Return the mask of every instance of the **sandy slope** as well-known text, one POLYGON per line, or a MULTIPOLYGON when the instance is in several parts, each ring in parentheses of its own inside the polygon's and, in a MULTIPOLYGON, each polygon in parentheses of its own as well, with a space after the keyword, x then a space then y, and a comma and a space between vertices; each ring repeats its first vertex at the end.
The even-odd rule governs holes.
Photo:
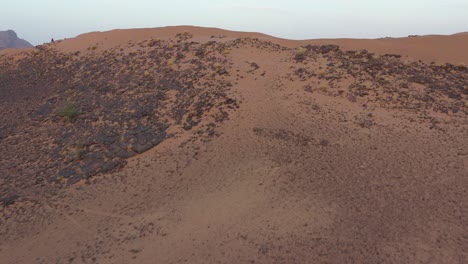
MULTIPOLYGON (((59 46, 60 50, 72 52, 72 51, 83 50, 92 45, 99 43, 105 48, 113 47, 129 41, 141 41, 151 38, 156 38, 167 39, 174 36, 176 32, 189 32, 195 35, 194 41, 202 42, 211 40, 211 37, 216 37, 223 36, 223 39, 217 41, 225 41, 243 37, 248 37, 271 41, 286 46, 295 47, 299 45, 316 44, 336 44, 350 50, 355 50, 366 49, 372 52, 384 54, 389 53, 400 54, 408 57, 408 60, 422 60, 428 63, 433 62, 439 63, 468 64, 468 54, 466 51, 466 43, 468 40, 468 33, 463 33, 455 34, 450 36, 440 35, 436 35, 400 38, 366 39, 326 39, 298 41, 278 38, 259 33, 250 33, 244 32, 228 31, 216 28, 207 28, 187 26, 180 26, 176 27, 115 30, 104 32, 93 32, 80 35, 75 38, 63 41, 59 46)), ((15 53, 23 51, 10 49, 2 51, 2 53, 15 53)))
POLYGON ((355 50, 366 49, 372 52, 383 54, 391 53, 405 55, 412 60, 422 60, 426 62, 461 64, 461 63, 468 64, 468 54, 466 51, 466 44, 468 40, 468 34, 457 34, 450 36, 424 36, 403 38, 369 39, 329 39, 296 41, 272 37, 261 33, 251 33, 228 31, 212 28, 182 27, 165 27, 167 28, 149 29, 116 30, 100 33, 89 33, 81 35, 67 43, 63 43, 61 47, 65 50, 78 50, 101 41, 106 48, 129 40, 140 41, 151 37, 158 38, 168 38, 173 36, 175 32, 190 32, 196 36, 194 41, 206 41, 213 36, 226 36, 225 40, 243 37, 248 37, 271 41, 286 46, 295 47, 299 44, 305 45, 310 44, 332 44, 339 45, 350 50, 355 50))
MULTIPOLYGON (((254 41, 230 50, 228 56, 232 63, 229 76, 221 77, 235 84, 228 92, 241 105, 215 131, 215 137, 197 136, 196 128, 203 128, 210 120, 205 118, 195 129, 187 131, 176 125, 170 128, 176 134, 149 151, 132 158, 120 172, 94 177, 89 184, 80 183, 59 191, 58 195, 37 198, 32 192, 28 198, 3 209, 2 220, 4 239, 0 243, 0 263, 365 263, 464 263, 468 261, 468 165, 467 114, 463 112, 445 114, 428 110, 414 111, 398 105, 384 105, 378 95, 366 95, 356 100, 338 96, 338 90, 349 85, 352 78, 343 79, 338 88, 319 86, 325 80, 314 77, 304 80, 292 73, 301 67, 319 72, 327 67, 326 56, 300 63, 290 59, 295 50, 278 50, 254 41), (311 91, 304 87, 309 83, 320 88, 311 91)), ((468 43, 467 35, 375 40, 315 40, 300 42, 281 40, 258 34, 236 33, 213 29, 176 28, 129 30, 87 34, 57 44, 57 49, 69 52, 79 50, 85 52, 89 46, 99 43, 101 49, 116 47, 131 39, 137 42, 151 37, 172 38, 178 33, 189 30, 194 36, 189 41, 206 42, 212 40, 226 42, 241 37, 256 37, 289 47, 320 43, 336 43, 350 49, 367 49, 381 53, 398 53, 429 62, 468 62, 467 55, 460 48, 468 43)), ((410 89, 418 89, 418 84, 411 84, 410 89)), ((466 95, 459 100, 466 104, 466 95)))

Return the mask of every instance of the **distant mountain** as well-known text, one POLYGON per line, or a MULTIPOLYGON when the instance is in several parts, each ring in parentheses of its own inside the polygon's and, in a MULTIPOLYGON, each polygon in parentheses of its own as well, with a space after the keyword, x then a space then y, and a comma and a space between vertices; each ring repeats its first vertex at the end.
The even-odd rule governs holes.
POLYGON ((30 43, 25 40, 18 38, 18 37, 15 31, 11 30, 6 30, 8 31, 0 31, 0 51, 1 49, 12 48, 25 48, 34 47, 30 43))

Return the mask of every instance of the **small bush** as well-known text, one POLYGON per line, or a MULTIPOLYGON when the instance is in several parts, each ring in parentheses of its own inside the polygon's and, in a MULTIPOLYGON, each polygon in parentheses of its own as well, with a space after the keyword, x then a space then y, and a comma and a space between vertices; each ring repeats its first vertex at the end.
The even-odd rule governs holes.
POLYGON ((320 83, 319 88, 322 92, 327 92, 327 91, 329 87, 325 84, 321 84, 320 83))
POLYGON ((61 117, 65 117, 66 118, 70 121, 74 121, 78 116, 79 115, 78 106, 77 108, 76 104, 72 103, 68 102, 70 103, 66 103, 64 107, 58 113, 61 117))
POLYGON ((305 59, 305 56, 308 50, 307 49, 303 47, 300 47, 296 49, 295 57, 294 58, 299 61, 301 61, 305 59))
POLYGON ((325 78, 326 74, 326 72, 322 70, 323 71, 319 71, 318 74, 319 79, 321 79, 325 78))
POLYGON ((80 146, 76 146, 76 147, 72 149, 72 154, 73 160, 78 161, 82 159, 83 154, 83 150, 80 146))
POLYGON ((87 48, 88 51, 95 51, 98 47, 98 45, 96 44, 94 45, 92 45, 87 48))

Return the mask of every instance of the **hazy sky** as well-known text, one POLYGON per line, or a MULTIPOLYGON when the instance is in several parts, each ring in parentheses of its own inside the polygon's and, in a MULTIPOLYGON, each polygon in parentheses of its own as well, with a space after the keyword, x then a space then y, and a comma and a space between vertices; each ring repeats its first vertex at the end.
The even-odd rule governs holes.
POLYGON ((13 29, 23 38, 34 44, 46 43, 53 37, 57 39, 68 38, 91 31, 102 31, 119 28, 156 27, 175 25, 191 25, 217 27, 233 30, 261 32, 275 36, 295 39, 348 37, 357 38, 369 38, 406 36, 412 34, 451 34, 468 30, 468 0, 319 0, 239 0, 235 1, 213 0, 83 0, 2 0, 0 12, 0 30, 13 29))

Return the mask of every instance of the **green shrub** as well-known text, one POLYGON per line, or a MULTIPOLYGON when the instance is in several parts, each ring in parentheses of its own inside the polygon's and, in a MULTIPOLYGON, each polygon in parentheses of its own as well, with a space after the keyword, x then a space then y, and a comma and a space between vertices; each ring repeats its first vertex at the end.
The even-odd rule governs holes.
POLYGON ((65 104, 65 106, 57 113, 61 116, 66 118, 70 121, 73 121, 78 117, 79 113, 78 107, 73 103, 69 102, 65 104))

